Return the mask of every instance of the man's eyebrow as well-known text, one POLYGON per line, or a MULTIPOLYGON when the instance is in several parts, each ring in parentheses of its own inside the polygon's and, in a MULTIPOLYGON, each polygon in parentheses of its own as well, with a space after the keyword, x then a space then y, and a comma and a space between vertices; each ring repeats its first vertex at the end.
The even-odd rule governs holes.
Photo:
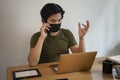
MULTIPOLYGON (((51 19, 53 21, 57 21, 55 19, 51 19)), ((58 19, 61 20, 61 19, 62 18, 58 19)))
POLYGON ((54 20, 56 19, 52 19, 50 20, 54 20))

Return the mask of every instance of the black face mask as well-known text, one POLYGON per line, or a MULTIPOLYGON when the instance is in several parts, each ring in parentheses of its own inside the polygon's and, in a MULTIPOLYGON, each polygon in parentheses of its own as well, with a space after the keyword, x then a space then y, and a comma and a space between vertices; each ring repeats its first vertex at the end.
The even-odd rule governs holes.
POLYGON ((49 31, 47 31, 47 33, 54 32, 56 32, 60 30, 61 24, 61 23, 57 24, 50 24, 51 28, 50 26, 49 31))
POLYGON ((60 27, 61 27, 61 23, 57 24, 50 24, 51 28, 50 29, 51 32, 55 32, 59 31, 60 27))

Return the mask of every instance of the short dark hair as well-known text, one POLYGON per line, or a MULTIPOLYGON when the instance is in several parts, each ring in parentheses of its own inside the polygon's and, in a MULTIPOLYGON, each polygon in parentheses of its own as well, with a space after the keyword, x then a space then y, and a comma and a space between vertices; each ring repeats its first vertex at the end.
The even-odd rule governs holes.
POLYGON ((52 15, 57 13, 61 13, 62 19, 65 12, 62 8, 63 7, 59 7, 61 6, 55 3, 48 3, 44 6, 43 7, 40 12, 41 18, 42 18, 42 22, 46 22, 48 18, 52 15))

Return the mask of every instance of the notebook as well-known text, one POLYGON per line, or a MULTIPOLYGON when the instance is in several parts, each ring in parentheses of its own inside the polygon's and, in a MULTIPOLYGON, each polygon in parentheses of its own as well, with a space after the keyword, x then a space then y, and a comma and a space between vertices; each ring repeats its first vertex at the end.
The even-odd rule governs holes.
POLYGON ((60 57, 59 64, 54 64, 50 66, 53 68, 53 71, 54 69, 56 73, 65 73, 72 72, 81 71, 85 71, 90 70, 92 66, 97 53, 97 51, 92 51, 94 52, 86 52, 80 53, 66 54, 61 54, 60 57))
POLYGON ((114 62, 118 64, 120 64, 120 55, 116 55, 114 56, 106 57, 106 59, 114 62))

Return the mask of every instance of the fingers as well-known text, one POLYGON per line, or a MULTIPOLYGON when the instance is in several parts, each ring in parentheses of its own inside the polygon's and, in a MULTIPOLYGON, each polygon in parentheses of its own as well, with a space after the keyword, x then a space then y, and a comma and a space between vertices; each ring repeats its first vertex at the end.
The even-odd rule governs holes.
POLYGON ((79 21, 79 23, 78 26, 81 27, 81 29, 88 30, 89 26, 89 22, 90 21, 86 20, 86 25, 84 24, 82 24, 82 28, 79 21))
POLYGON ((81 25, 79 21, 78 23, 78 27, 81 27, 81 25))
POLYGON ((87 31, 83 28, 81 26, 80 21, 78 24, 78 31, 81 32, 85 34, 86 32, 87 31))
POLYGON ((82 27, 79 21, 78 25, 79 29, 78 29, 81 34, 86 34, 88 30, 89 26, 89 22, 90 21, 86 20, 86 24, 82 24, 82 27))
POLYGON ((81 25, 79 21, 78 26, 78 31, 79 31, 83 30, 81 29, 81 25))
POLYGON ((40 28, 40 29, 42 32, 46 30, 50 31, 49 30, 50 26, 49 27, 49 23, 43 23, 43 24, 40 28))
POLYGON ((89 26, 89 22, 90 21, 86 20, 87 26, 89 26))
POLYGON ((87 29, 87 31, 90 25, 88 20, 86 20, 87 26, 86 24, 87 29))
POLYGON ((89 21, 87 19, 86 22, 88 24, 84 25, 86 24, 82 24, 87 31, 89 27, 89 21))

